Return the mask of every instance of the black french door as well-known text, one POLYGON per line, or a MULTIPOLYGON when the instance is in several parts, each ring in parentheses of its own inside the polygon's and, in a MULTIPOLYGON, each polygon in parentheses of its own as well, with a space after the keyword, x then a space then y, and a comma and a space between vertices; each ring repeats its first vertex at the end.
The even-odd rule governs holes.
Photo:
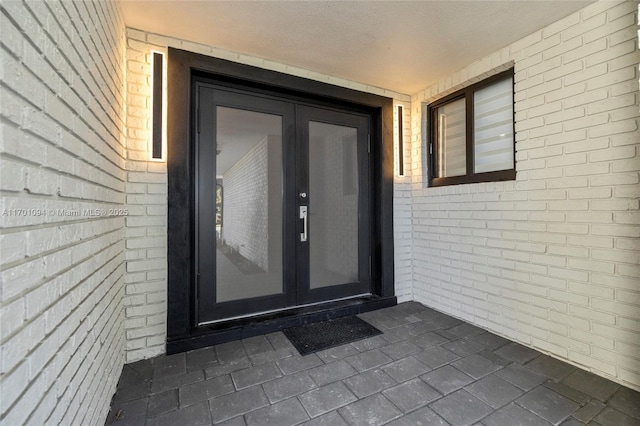
POLYGON ((355 112, 200 82, 196 82, 194 90, 196 115, 194 205, 196 323, 200 324, 370 293, 370 231, 370 180, 369 150, 370 116, 355 112))

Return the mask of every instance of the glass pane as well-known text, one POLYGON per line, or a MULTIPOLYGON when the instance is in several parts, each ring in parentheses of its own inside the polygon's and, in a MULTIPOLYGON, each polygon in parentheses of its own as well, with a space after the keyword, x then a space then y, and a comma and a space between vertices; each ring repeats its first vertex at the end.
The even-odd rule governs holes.
POLYGON ((358 216, 357 129, 348 127, 316 122, 309 122, 309 236, 310 248, 310 289, 358 282, 358 216))
POLYGON ((509 78, 475 92, 474 97, 474 167, 476 173, 513 169, 514 165, 513 116, 513 81, 509 78))
POLYGON ((460 176, 466 174, 466 136, 465 113, 465 99, 460 99, 442 106, 437 109, 437 127, 438 131, 437 140, 437 154, 438 152, 436 177, 444 177, 460 176))
POLYGON ((221 302, 283 293, 282 266, 282 116, 217 106, 216 162, 217 180, 216 213, 221 215, 216 219, 217 243, 216 292, 217 302, 221 302))

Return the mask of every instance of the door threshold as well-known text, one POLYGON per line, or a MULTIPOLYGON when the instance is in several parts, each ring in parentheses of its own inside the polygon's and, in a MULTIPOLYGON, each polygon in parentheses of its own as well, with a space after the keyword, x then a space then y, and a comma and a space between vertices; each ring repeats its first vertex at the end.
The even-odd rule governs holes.
POLYGON ((206 326, 238 320, 257 317, 286 311, 294 309, 301 309, 316 306, 353 299, 359 299, 371 297, 371 293, 365 293, 332 300, 330 302, 324 301, 300 305, 293 307, 288 307, 258 312, 255 313, 237 316, 199 323, 198 327, 206 326))
POLYGON ((280 331, 287 328, 319 322, 362 313, 396 305, 397 301, 396 296, 384 297, 367 294, 335 300, 256 314, 249 316, 231 318, 206 324, 193 329, 190 335, 180 338, 167 341, 167 354, 172 354, 256 336, 280 331))

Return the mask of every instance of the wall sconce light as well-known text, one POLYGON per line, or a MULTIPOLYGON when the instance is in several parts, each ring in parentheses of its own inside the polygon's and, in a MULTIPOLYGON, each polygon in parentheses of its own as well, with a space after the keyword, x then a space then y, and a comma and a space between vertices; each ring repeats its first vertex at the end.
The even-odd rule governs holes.
POLYGON ((397 105, 397 130, 398 138, 397 143, 398 166, 397 170, 398 176, 404 176, 404 143, 403 126, 404 128, 403 119, 403 105, 397 105))
POLYGON ((151 89, 151 145, 150 149, 151 153, 151 160, 163 161, 164 157, 164 106, 165 102, 164 95, 164 54, 156 51, 151 51, 152 58, 151 89))

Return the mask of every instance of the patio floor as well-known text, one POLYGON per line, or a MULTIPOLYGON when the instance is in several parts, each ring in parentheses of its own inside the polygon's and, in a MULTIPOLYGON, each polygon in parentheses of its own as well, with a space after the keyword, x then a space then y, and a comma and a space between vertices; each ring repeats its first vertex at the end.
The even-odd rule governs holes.
POLYGON ((414 302, 359 315, 385 334, 302 357, 281 332, 179 354, 141 361, 124 366, 106 425, 208 425, 212 424, 276 426, 299 425, 485 425, 594 425, 613 426, 640 425, 640 393, 634 391, 414 302))

